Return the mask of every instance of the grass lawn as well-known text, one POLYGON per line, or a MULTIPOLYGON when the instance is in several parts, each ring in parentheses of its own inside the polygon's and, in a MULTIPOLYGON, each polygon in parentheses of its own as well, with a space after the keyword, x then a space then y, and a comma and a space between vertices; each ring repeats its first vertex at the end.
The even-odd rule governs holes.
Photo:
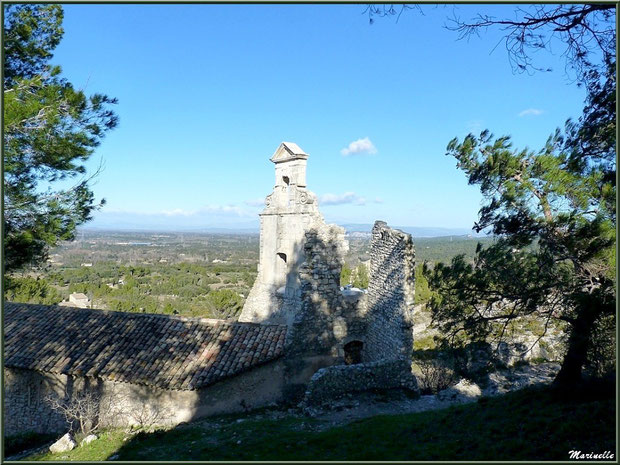
POLYGON ((130 435, 126 434, 122 429, 113 429, 98 433, 98 439, 86 445, 77 447, 71 451, 67 452, 54 454, 50 452, 35 455, 24 458, 23 460, 81 461, 96 461, 105 460, 112 455, 123 446, 123 441, 125 438, 130 439, 130 435))
POLYGON ((309 431, 307 427, 318 420, 292 417, 281 420, 247 420, 240 422, 233 420, 244 416, 229 417, 219 428, 211 422, 197 422, 165 431, 130 436, 119 430, 107 432, 97 441, 65 454, 49 454, 28 459, 59 460, 104 460, 115 453, 120 460, 404 460, 568 460, 570 450, 600 453, 608 450, 616 454, 615 399, 610 393, 601 399, 600 393, 586 392, 562 394, 548 388, 532 388, 498 397, 481 399, 476 403, 452 407, 448 409, 393 416, 377 416, 320 432, 309 431))

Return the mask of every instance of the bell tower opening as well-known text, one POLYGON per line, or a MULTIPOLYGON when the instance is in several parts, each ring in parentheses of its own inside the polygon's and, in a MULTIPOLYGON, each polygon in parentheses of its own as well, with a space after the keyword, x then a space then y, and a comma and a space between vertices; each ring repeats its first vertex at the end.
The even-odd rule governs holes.
POLYGON ((286 282, 288 270, 287 263, 287 255, 281 252, 276 254, 277 255, 276 259, 275 268, 275 282, 279 285, 284 285, 286 282))

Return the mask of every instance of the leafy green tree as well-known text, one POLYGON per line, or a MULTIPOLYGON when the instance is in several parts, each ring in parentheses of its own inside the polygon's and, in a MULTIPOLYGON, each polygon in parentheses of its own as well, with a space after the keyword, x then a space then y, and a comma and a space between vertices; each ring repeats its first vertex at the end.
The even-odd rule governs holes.
POLYGON ((340 284, 341 286, 345 286, 352 283, 351 282, 352 270, 350 266, 349 265, 345 263, 342 267, 340 277, 340 284))
POLYGON ((369 279, 367 267, 363 264, 359 264, 356 268, 355 278, 353 282, 353 286, 362 289, 368 288, 369 279))
POLYGON ((5 86, 14 84, 18 78, 32 78, 47 70, 47 61, 53 56, 52 52, 59 43, 64 32, 61 25, 63 17, 61 5, 23 5, 9 4, 5 7, 5 23, 4 48, 5 52, 4 79, 5 86))
POLYGON ((429 286, 428 280, 423 272, 423 264, 419 264, 421 265, 416 266, 415 273, 415 304, 425 304, 429 302, 431 297, 431 292, 429 286))
POLYGON ((450 142, 447 154, 456 157, 458 168, 465 172, 471 184, 479 185, 485 200, 475 227, 476 231, 491 230, 499 239, 487 248, 479 247, 473 265, 458 257, 449 265, 438 264, 429 274, 431 287, 438 293, 430 300, 434 318, 453 343, 484 339, 494 333, 499 341, 507 334, 505 330, 511 321, 533 315, 539 316, 547 327, 553 319, 568 323, 568 348, 556 381, 559 385, 579 382, 588 352, 597 341, 593 338, 598 321, 615 317, 616 185, 615 62, 610 61, 604 74, 593 68, 586 77, 588 96, 583 115, 576 123, 569 120, 563 133, 558 129, 539 152, 513 149, 509 137, 495 138, 486 130, 477 137, 471 134, 462 141, 455 139, 450 142))
POLYGON ((4 297, 6 300, 14 302, 51 305, 57 304, 63 300, 61 294, 44 279, 27 277, 7 277, 5 280, 4 297))
POLYGON ((165 314, 174 314, 175 310, 174 305, 170 302, 166 302, 164 305, 162 312, 165 314))
POLYGON ((92 212, 102 204, 96 202, 88 184, 83 163, 91 156, 106 132, 117 125, 118 119, 109 106, 117 101, 102 94, 87 96, 62 77, 60 67, 48 64, 54 49, 62 38, 62 9, 59 5, 27 4, 9 4, 5 7, 4 36, 5 53, 4 72, 4 141, 4 260, 6 272, 44 261, 49 247, 56 245, 59 240, 70 240, 74 238, 76 227, 90 219, 92 212), (56 182, 79 177, 71 188, 59 188, 56 182))
POLYGON ((242 280, 248 287, 252 287, 256 278, 256 274, 250 274, 247 270, 242 272, 242 280))
POLYGON ((207 301, 212 307, 214 318, 233 318, 238 316, 243 306, 243 300, 235 291, 228 289, 212 290, 207 296, 207 301))

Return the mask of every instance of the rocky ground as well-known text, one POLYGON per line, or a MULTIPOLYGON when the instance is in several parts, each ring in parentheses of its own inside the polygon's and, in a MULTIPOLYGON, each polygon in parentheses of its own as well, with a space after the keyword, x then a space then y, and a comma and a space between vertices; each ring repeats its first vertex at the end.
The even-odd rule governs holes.
POLYGON ((424 395, 417 398, 411 398, 402 393, 397 394, 393 397, 384 395, 372 395, 368 394, 352 395, 347 398, 334 402, 329 410, 317 410, 309 412, 311 416, 327 423, 326 427, 341 425, 359 419, 379 415, 387 415, 412 413, 436 409, 446 408, 452 405, 476 401, 479 397, 497 395, 529 386, 539 384, 548 384, 552 382, 561 365, 554 363, 546 363, 537 365, 527 365, 512 369, 490 373, 487 385, 483 388, 464 379, 460 380, 456 385, 442 391, 435 395, 424 395))
POLYGON ((291 417, 308 418, 309 422, 301 422, 299 428, 306 430, 322 430, 346 424, 356 420, 379 415, 390 415, 412 413, 449 407, 453 405, 473 402, 482 396, 492 396, 534 385, 551 383, 561 366, 556 363, 543 363, 536 365, 525 365, 510 369, 498 371, 490 374, 486 386, 482 387, 463 379, 455 385, 434 395, 424 395, 417 398, 413 398, 400 391, 388 394, 384 393, 365 393, 351 394, 331 404, 328 408, 303 410, 296 408, 285 410, 276 409, 263 411, 238 419, 206 419, 199 422, 206 428, 217 427, 236 422, 265 419, 283 419, 291 417))

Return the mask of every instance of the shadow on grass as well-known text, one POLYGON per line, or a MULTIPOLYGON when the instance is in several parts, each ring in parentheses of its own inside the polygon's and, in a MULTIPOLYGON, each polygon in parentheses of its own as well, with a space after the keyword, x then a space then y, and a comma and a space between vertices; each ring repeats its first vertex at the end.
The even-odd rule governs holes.
POLYGON ((532 388, 498 397, 480 399, 477 403, 452 407, 448 409, 410 414, 373 417, 323 431, 311 431, 317 420, 298 417, 279 419, 201 422, 180 426, 171 430, 152 433, 141 433, 124 443, 118 452, 118 460, 310 460, 568 460, 570 450, 600 453, 607 451, 615 453, 616 446, 615 423, 616 409, 614 397, 607 391, 593 390, 559 395, 555 389, 547 388, 532 388))
POLYGON ((57 434, 41 434, 32 432, 28 432, 15 435, 4 437, 4 453, 5 457, 10 457, 28 450, 41 447, 57 438, 57 434))

